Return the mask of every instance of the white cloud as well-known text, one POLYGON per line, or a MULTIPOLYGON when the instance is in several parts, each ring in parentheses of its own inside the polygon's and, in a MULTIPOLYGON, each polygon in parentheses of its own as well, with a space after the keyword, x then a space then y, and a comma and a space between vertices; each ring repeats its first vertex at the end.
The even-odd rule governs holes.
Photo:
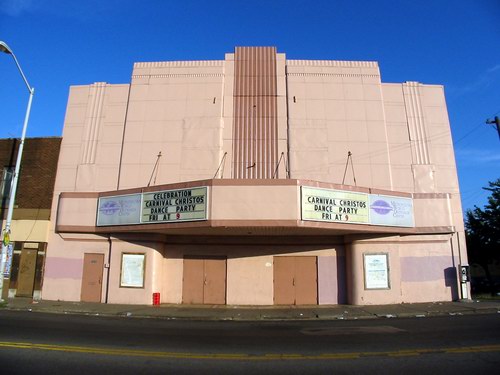
POLYGON ((497 65, 487 70, 488 73, 492 73, 498 70, 500 70, 500 64, 497 64, 497 65))
POLYGON ((38 6, 35 0, 0 0, 0 12, 6 13, 8 15, 14 17, 18 16, 26 12, 30 12, 37 8, 38 6))
POLYGON ((481 163, 482 164, 494 163, 496 164, 500 162, 500 153, 489 150, 471 149, 457 149, 456 152, 457 159, 460 159, 461 161, 473 164, 481 163))
POLYGON ((451 88, 454 94, 460 96, 469 93, 478 91, 488 87, 494 83, 492 82, 500 76, 500 64, 499 64, 487 69, 481 74, 479 76, 476 80, 466 85, 459 87, 451 88))
POLYGON ((135 2, 128 0, 86 0, 82 1, 62 0, 0 0, 0 14, 4 13, 12 17, 18 17, 28 13, 40 12, 46 15, 55 16, 61 18, 77 19, 85 21, 101 17, 107 17, 111 14, 117 13, 133 7, 135 2))

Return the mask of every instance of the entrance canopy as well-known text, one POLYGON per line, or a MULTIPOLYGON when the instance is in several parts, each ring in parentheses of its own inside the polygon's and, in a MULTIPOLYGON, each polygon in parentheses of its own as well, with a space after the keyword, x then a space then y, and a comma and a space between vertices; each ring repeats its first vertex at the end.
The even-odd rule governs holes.
POLYGON ((55 232, 65 233, 121 234, 130 233, 150 233, 180 235, 261 235, 272 236, 295 235, 340 235, 361 233, 402 234, 450 233, 454 231, 449 212, 449 194, 416 194, 294 179, 211 179, 149 187, 96 193, 76 192, 60 193, 55 232))

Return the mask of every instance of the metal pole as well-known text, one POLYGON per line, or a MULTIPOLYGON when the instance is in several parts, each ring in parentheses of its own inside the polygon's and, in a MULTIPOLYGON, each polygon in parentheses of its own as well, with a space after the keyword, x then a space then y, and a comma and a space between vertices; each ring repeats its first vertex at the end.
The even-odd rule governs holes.
MULTIPOLYGON (((34 93, 34 88, 32 88, 30 92, 28 104, 23 127, 21 139, 19 146, 18 151, 16 162, 15 170, 11 187, 8 209, 4 233, 7 233, 10 237, 12 219, 14 206, 18 183, 21 162, 25 140, 27 126, 30 114, 32 101, 34 93)), ((3 289, 4 274, 5 264, 7 253, 7 247, 2 240, 2 253, 0 267, 2 274, 0 278, 0 301, 2 301, 3 289)))
MULTIPOLYGON (((12 181, 7 215, 6 222, 2 238, 3 240, 6 235, 10 237, 12 219, 15 200, 22 157, 28 122, 30 114, 32 101, 34 93, 34 88, 30 87, 30 86, 13 52, 4 42, 0 42, 0 49, 4 52, 12 55, 20 73, 30 93, 22 131, 21 141, 18 148, 18 152, 16 161, 15 170, 12 181)), ((7 246, 6 241, 2 241, 2 250, 0 264, 0 301, 3 301, 3 289, 4 273, 7 254, 7 246)))
POLYGON ((498 116, 494 116, 496 117, 492 120, 487 119, 486 122, 486 124, 490 124, 495 125, 499 138, 500 138, 500 118, 498 116))

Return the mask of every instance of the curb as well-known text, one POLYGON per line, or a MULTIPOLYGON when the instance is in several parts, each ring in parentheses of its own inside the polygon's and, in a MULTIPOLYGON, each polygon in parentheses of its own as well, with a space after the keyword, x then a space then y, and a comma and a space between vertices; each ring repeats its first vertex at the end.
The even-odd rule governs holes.
POLYGON ((211 306, 161 305, 157 306, 143 305, 136 305, 90 304, 78 302, 58 301, 34 301, 30 299, 18 300, 14 299, 0 303, 0 310, 18 311, 68 315, 95 316, 117 318, 132 318, 195 321, 236 321, 259 322, 287 321, 291 322, 310 321, 364 320, 379 319, 418 318, 445 316, 456 316, 480 314, 500 314, 500 301, 487 301, 471 300, 466 303, 460 302, 436 302, 412 304, 355 306, 351 305, 311 306, 302 307, 292 306, 287 307, 265 306, 229 306, 221 307, 217 305, 211 306))

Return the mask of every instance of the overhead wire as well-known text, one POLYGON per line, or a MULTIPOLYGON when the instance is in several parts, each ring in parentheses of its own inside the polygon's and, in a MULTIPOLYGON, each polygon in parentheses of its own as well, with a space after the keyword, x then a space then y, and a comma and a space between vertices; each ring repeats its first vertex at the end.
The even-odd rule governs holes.
POLYGON ((462 195, 462 203, 474 200, 481 196, 486 195, 489 193, 482 188, 478 189, 480 190, 477 190, 472 194, 466 197, 463 197, 462 195))
MULTIPOLYGON (((389 151, 387 148, 376 151, 368 152, 360 154, 356 154, 356 158, 358 162, 365 159, 370 158, 376 157, 384 154, 388 152, 401 151, 408 148, 412 147, 412 143, 410 142, 391 147, 390 147, 389 151)), ((297 170, 294 172, 314 172, 324 168, 328 168, 334 166, 344 165, 344 158, 338 159, 325 164, 316 165, 315 167, 311 168, 297 170)), ((452 144, 456 145, 462 141, 473 133, 482 126, 485 126, 483 121, 476 126, 452 144)), ((448 131, 445 131, 435 134, 432 136, 426 138, 426 141, 434 141, 440 138, 446 137, 449 133, 448 131)), ((493 117, 500 113, 500 110, 492 115, 493 117)))
MULTIPOLYGON (((381 149, 376 151, 366 152, 367 153, 356 154, 356 161, 364 160, 382 155, 392 151, 400 151, 411 147, 412 143, 407 143, 399 144, 390 148, 390 151, 386 148, 381 149)), ((344 156, 342 159, 337 159, 325 164, 316 165, 314 168, 312 168, 297 170, 294 172, 312 171, 333 166, 337 166, 339 165, 344 166, 345 162, 344 156)), ((427 141, 434 140, 445 137, 449 132, 445 131, 426 138, 427 141)))
MULTIPOLYGON (((466 138, 474 132, 479 128, 483 126, 484 126, 485 122, 483 121, 482 121, 472 129, 456 141, 453 143, 456 145, 460 142, 466 138)), ((491 116, 489 117, 493 117, 500 113, 500 110, 499 110, 491 116)))

